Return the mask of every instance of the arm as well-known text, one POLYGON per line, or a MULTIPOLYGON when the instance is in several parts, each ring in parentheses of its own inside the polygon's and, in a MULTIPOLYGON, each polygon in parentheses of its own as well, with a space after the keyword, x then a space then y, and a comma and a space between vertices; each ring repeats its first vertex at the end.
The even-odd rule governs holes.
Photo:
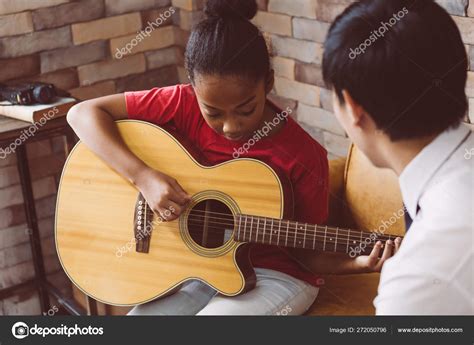
POLYGON ((128 118, 124 94, 116 94, 82 102, 72 107, 67 116, 67 120, 78 136, 91 150, 111 167, 139 188, 150 206, 155 212, 159 213, 167 220, 176 219, 182 211, 189 198, 182 188, 175 179, 152 169, 131 152, 119 134, 115 121, 128 118), (171 210, 173 214, 169 215, 167 210, 171 210))
POLYGON ((125 97, 122 93, 82 102, 72 107, 67 116, 67 121, 81 140, 96 154, 107 163, 111 167, 133 183, 137 184, 140 173, 148 167, 142 161, 131 152, 122 139, 119 134, 115 121, 127 118, 127 114, 125 102, 125 97))

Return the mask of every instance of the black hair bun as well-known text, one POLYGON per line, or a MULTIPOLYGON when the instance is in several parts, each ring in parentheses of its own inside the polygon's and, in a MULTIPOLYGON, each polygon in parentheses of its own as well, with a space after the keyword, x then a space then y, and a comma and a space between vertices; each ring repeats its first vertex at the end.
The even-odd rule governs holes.
POLYGON ((255 0, 208 0, 205 6, 204 10, 205 14, 209 17, 218 17, 230 19, 235 18, 245 19, 250 20, 256 15, 258 9, 257 4, 255 0))

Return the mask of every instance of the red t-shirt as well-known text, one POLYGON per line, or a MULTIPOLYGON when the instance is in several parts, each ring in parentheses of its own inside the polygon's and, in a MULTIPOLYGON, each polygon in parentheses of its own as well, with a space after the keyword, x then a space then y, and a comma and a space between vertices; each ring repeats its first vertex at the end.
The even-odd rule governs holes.
MULTIPOLYGON (((294 196, 294 220, 314 224, 321 224, 326 222, 328 211, 328 163, 326 150, 297 124, 291 117, 287 117, 287 121, 278 133, 271 137, 264 137, 255 143, 247 152, 240 155, 240 157, 253 158, 260 160, 286 174, 292 184, 294 196)), ((209 164, 213 165, 233 159, 233 155, 242 144, 230 141, 210 128, 205 121, 200 111, 194 91, 191 85, 177 85, 168 87, 156 88, 151 90, 125 93, 127 111, 130 119, 147 121, 157 125, 165 125, 170 126, 187 139, 199 150, 209 164)), ((315 286, 321 285, 319 277, 305 269, 293 259, 289 255, 286 249, 281 247, 256 244, 252 248, 250 255, 253 266, 276 270, 305 281, 315 286)), ((281 113, 280 109, 271 103, 276 112, 281 113)))

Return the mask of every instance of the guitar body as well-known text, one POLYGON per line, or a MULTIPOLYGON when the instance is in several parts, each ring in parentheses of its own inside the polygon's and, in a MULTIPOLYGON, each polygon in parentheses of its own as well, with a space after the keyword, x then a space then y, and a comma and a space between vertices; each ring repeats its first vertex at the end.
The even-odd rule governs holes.
MULTIPOLYGON (((108 304, 127 306, 141 304, 169 294, 189 279, 199 279, 225 295, 234 296, 250 289, 255 285, 255 275, 249 260, 249 244, 235 241, 233 236, 237 228, 234 223, 221 238, 222 244, 210 239, 207 246, 194 240, 197 235, 191 233, 188 224, 190 213, 185 211, 177 220, 169 222, 154 222, 147 252, 136 251, 134 230, 137 223, 137 201, 140 195, 136 187, 108 166, 80 141, 70 153, 62 174, 57 201, 55 229, 56 247, 62 266, 73 283, 85 293, 95 299, 108 304)), ((199 164, 177 139, 161 128, 141 121, 126 120, 117 122, 119 132, 132 152, 149 166, 175 178, 193 199, 192 204, 203 205, 208 200, 213 200, 234 214, 242 213, 282 219, 285 209, 293 207, 285 197, 292 197, 289 185, 282 183, 276 172, 264 163, 251 159, 238 159, 210 167, 199 164)))

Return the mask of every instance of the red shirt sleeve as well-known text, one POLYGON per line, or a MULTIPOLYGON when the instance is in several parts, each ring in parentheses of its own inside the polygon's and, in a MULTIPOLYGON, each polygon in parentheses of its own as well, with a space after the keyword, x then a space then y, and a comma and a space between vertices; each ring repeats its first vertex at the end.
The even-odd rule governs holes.
POLYGON ((171 130, 175 130, 180 134, 192 141, 199 137, 198 131, 203 121, 194 91, 190 84, 181 84, 179 85, 171 86, 136 92, 125 92, 126 106, 129 119, 146 121, 166 128, 171 130))
POLYGON ((131 119, 141 120, 153 123, 159 125, 163 125, 173 121, 177 127, 180 127, 182 121, 184 109, 186 105, 185 94, 182 89, 182 85, 176 85, 174 86, 155 88, 149 90, 133 92, 125 92, 126 105, 128 116, 131 119))

